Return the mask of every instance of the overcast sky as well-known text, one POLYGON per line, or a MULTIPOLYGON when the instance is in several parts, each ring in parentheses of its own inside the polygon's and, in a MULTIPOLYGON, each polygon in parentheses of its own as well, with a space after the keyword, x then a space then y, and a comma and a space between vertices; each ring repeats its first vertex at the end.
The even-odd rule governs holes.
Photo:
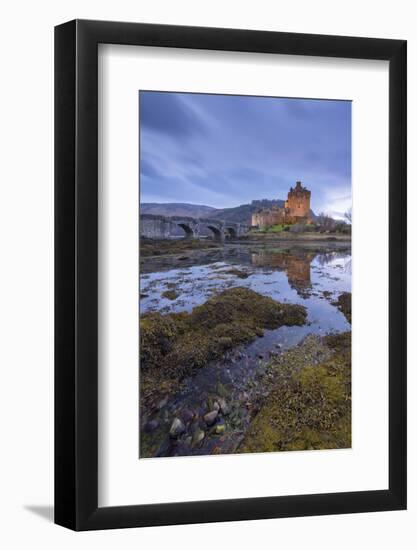
POLYGON ((316 214, 323 211, 335 216, 343 214, 351 205, 351 103, 347 101, 313 100, 157 92, 140 92, 140 177, 142 202, 182 202, 212 206, 218 208, 231 207, 250 202, 254 199, 285 199, 290 186, 299 180, 312 192, 311 205, 316 214))

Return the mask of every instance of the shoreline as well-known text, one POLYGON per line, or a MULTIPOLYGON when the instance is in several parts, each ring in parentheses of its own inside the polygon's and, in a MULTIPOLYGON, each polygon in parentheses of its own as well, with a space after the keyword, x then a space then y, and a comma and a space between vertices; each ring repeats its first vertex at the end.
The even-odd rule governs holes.
POLYGON ((351 242, 351 236, 347 235, 327 233, 299 233, 282 232, 278 233, 254 233, 249 236, 244 236, 237 240, 240 242, 249 241, 285 241, 294 242, 292 241, 301 242, 351 242))
POLYGON ((281 234, 255 234, 239 238, 227 240, 224 242, 218 242, 208 239, 156 239, 140 238, 139 255, 141 261, 154 257, 180 255, 186 253, 206 250, 208 253, 222 250, 227 246, 275 244, 283 245, 297 245, 310 247, 316 244, 320 246, 327 245, 351 245, 351 237, 346 235, 312 234, 291 234, 285 233, 285 235, 281 234))

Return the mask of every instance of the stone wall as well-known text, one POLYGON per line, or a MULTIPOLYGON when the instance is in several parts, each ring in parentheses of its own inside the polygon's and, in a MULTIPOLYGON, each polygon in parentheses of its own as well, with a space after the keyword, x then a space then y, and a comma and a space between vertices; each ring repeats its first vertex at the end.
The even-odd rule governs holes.
POLYGON ((263 227, 281 224, 287 223, 286 220, 287 218, 285 209, 281 208, 274 208, 270 209, 264 209, 252 215, 252 225, 254 226, 263 227))
POLYGON ((142 237, 154 239, 164 239, 169 237, 170 235, 171 224, 166 221, 163 217, 153 216, 140 216, 140 234, 142 237))
POLYGON ((291 225, 297 223, 310 223, 310 216, 298 216, 290 215, 289 209, 272 209, 270 210, 262 210, 252 215, 252 226, 261 228, 266 227, 283 224, 287 225, 291 225))

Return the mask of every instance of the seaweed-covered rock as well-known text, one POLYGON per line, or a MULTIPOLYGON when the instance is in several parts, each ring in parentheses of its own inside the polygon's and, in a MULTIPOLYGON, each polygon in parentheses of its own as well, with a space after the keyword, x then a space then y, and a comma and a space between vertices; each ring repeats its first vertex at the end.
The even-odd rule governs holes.
POLYGON ((309 337, 305 342, 279 357, 278 362, 270 366, 274 370, 275 382, 264 404, 252 423, 239 448, 239 452, 256 452, 316 449, 347 448, 351 446, 351 332, 321 338, 309 337))
POLYGON ((156 364, 161 361, 164 356, 172 350, 173 344, 178 336, 179 332, 179 328, 177 320, 171 316, 163 316, 157 313, 150 313, 141 317, 140 324, 140 348, 141 360, 146 364, 156 364))
POLYGON ((220 325, 232 324, 245 325, 253 330, 257 327, 273 329, 285 324, 294 325, 303 325, 306 317, 306 311, 303 306, 279 303, 271 298, 266 297, 246 288, 236 287, 225 291, 210 299, 202 305, 195 308, 191 314, 193 321, 202 328, 212 329, 220 325))
POLYGON ((163 297, 170 300, 175 300, 179 295, 175 290, 171 289, 165 291, 160 295, 163 297))
POLYGON ((193 309, 191 313, 173 313, 165 315, 158 313, 147 313, 140 318, 140 352, 142 372, 153 372, 154 377, 158 371, 165 379, 170 378, 178 379, 205 365, 210 361, 220 358, 227 350, 252 340, 261 334, 263 329, 273 329, 285 325, 304 325, 307 316, 306 309, 299 305, 283 304, 245 288, 238 287, 226 290, 193 309))
POLYGON ((351 301, 351 293, 347 292, 342 292, 339 296, 337 301, 335 302, 338 308, 345 316, 349 323, 351 323, 351 316, 352 312, 351 301))
POLYGON ((231 268, 224 272, 226 274, 233 275, 241 279, 246 279, 248 278, 250 274, 245 271, 235 268, 231 268))
POLYGON ((169 254, 180 254, 185 251, 189 251, 206 249, 219 248, 221 244, 203 240, 195 239, 177 239, 173 240, 165 239, 148 239, 142 237, 140 241, 140 256, 143 257, 157 256, 169 254))

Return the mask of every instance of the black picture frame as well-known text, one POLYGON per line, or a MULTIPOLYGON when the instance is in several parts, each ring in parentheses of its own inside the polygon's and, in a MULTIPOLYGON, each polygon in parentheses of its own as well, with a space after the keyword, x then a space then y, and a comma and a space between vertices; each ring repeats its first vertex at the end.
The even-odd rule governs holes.
POLYGON ((241 30, 79 20, 74 20, 55 27, 55 523, 76 530, 86 530, 317 515, 406 509, 406 40, 394 40, 241 30), (192 502, 112 507, 98 507, 98 352, 97 347, 98 323, 98 45, 103 43, 328 57, 385 60, 389 61, 389 489, 382 490, 192 502))

